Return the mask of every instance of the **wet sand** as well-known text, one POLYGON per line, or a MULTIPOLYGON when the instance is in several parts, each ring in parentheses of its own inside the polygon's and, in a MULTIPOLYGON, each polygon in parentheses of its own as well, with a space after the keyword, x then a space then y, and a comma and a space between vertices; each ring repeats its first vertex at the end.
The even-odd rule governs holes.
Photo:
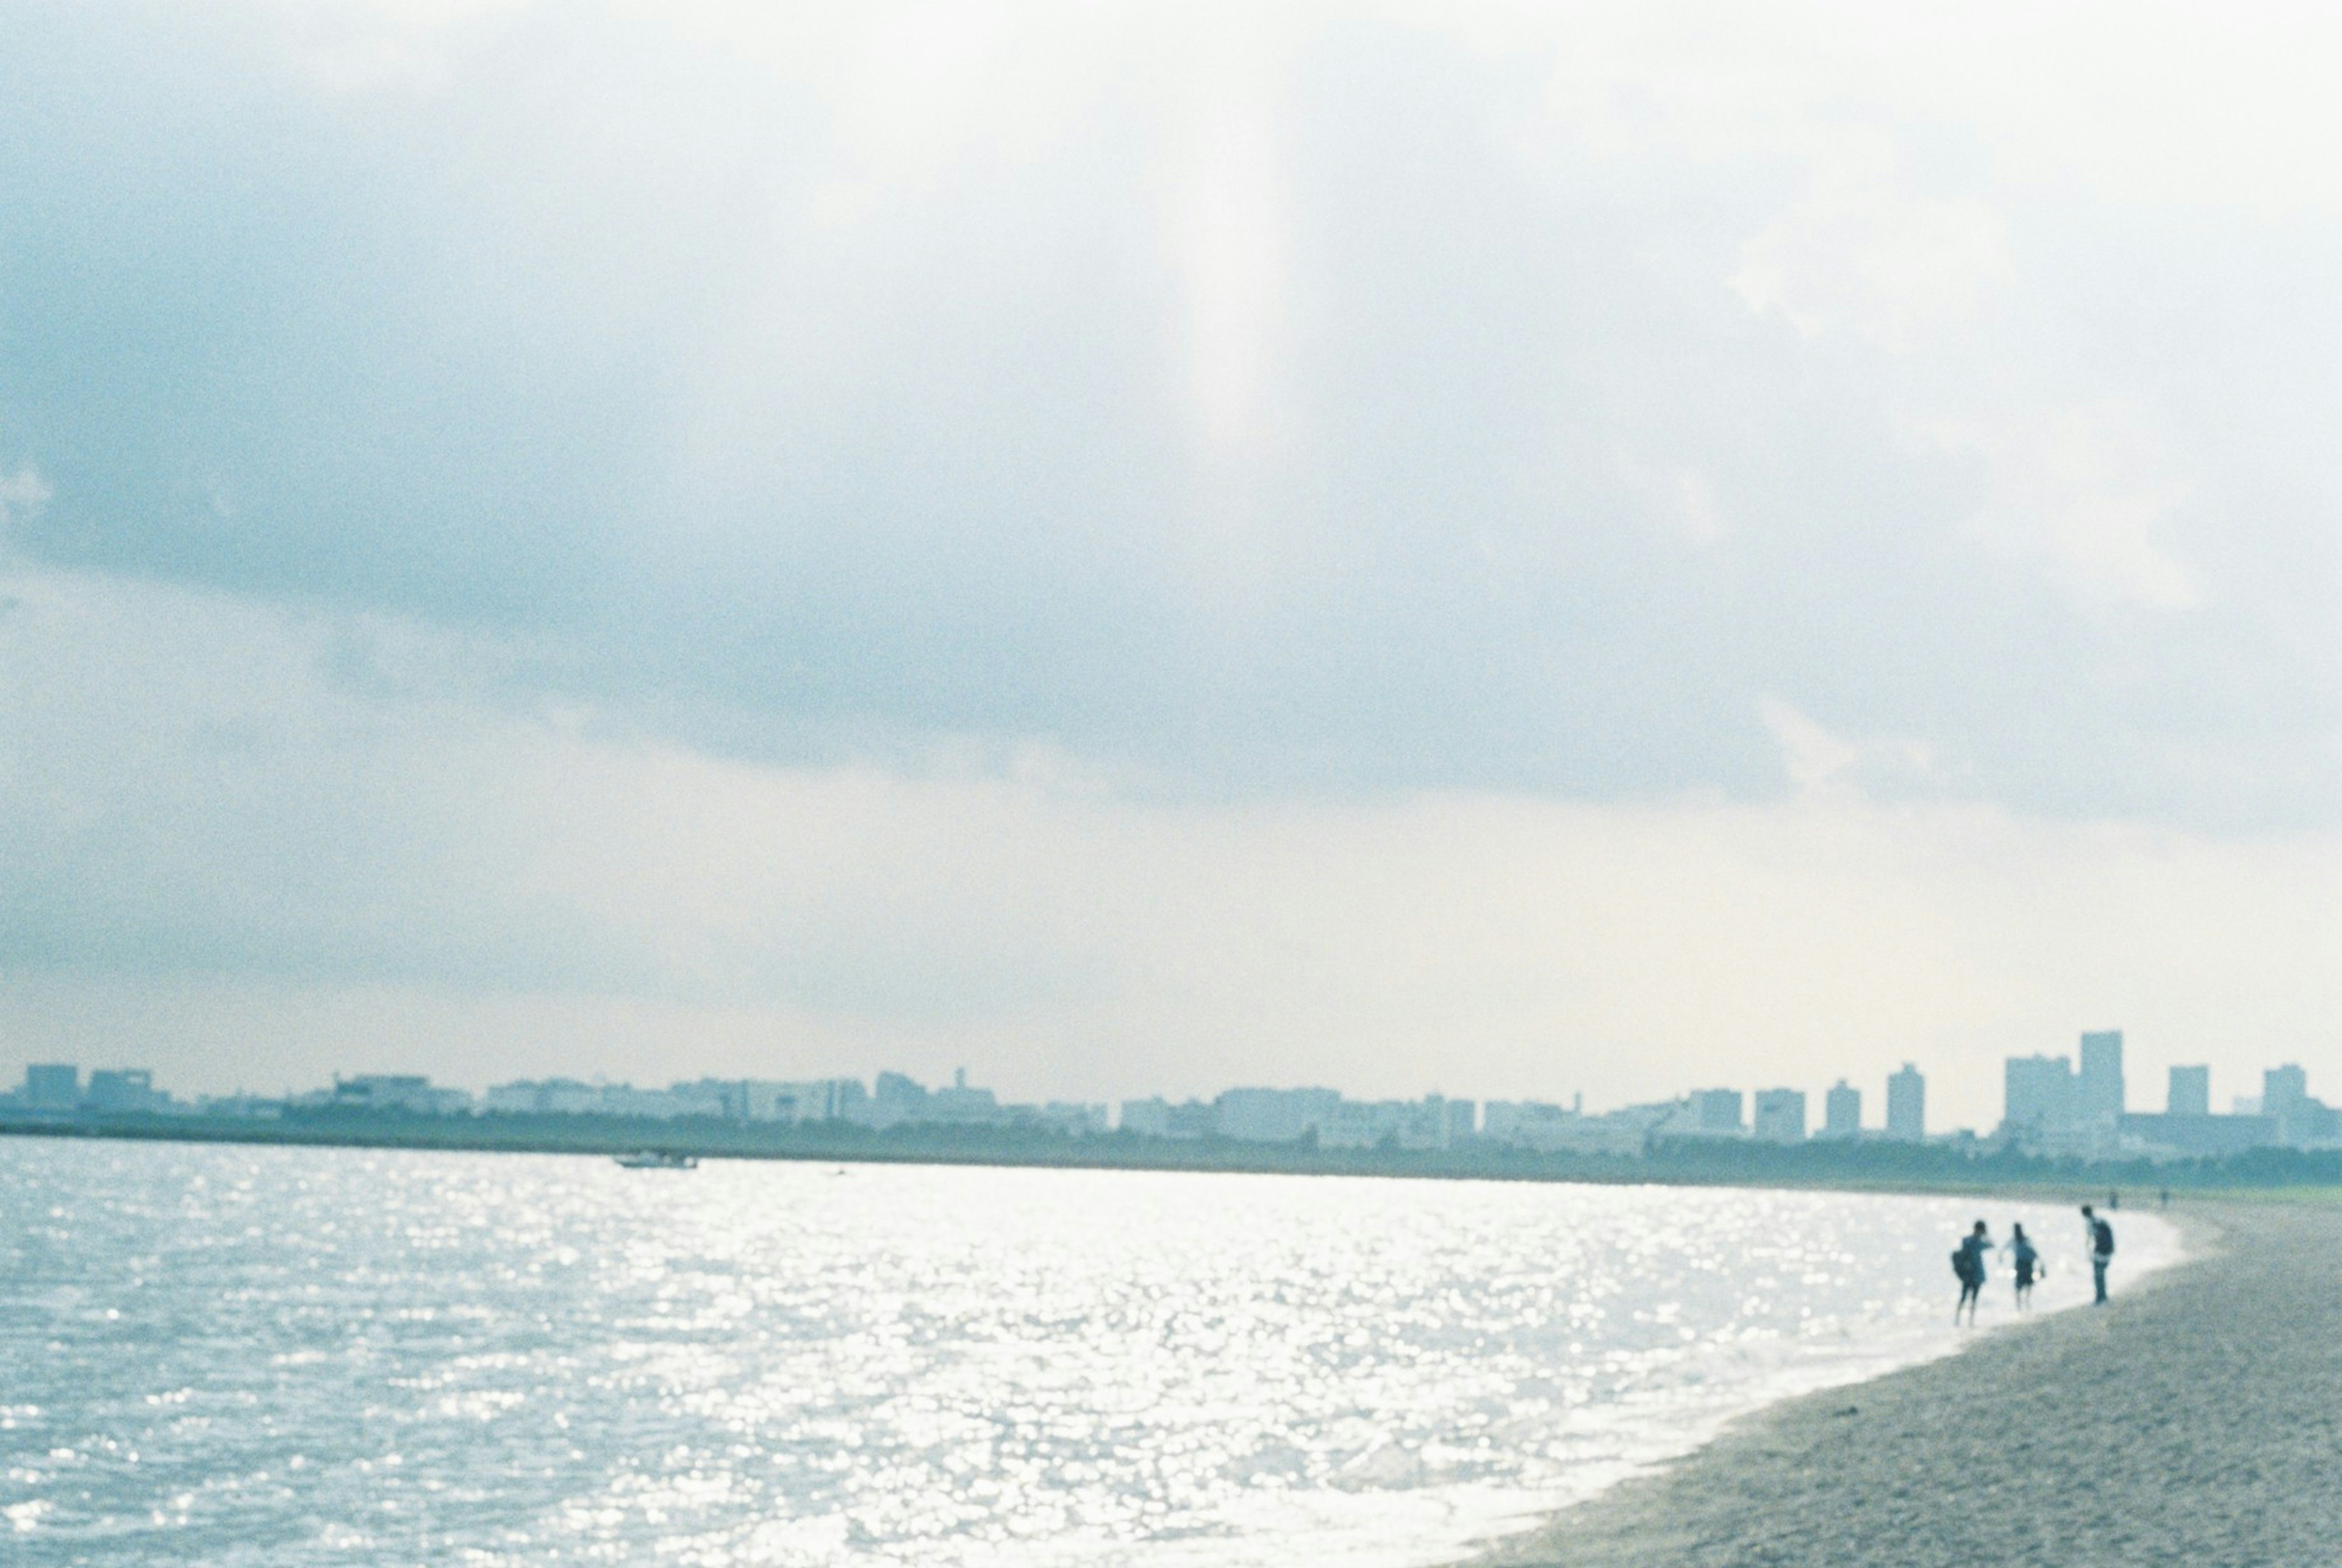
POLYGON ((1911 1565, 1915 1568, 2173 1564, 2244 1568, 2342 1563, 2342 1205, 2215 1204, 2175 1214, 2188 1225, 2191 1260, 2128 1287, 2117 1257, 2111 1306, 2079 1308, 1980 1339, 1964 1353, 1762 1412, 1668 1469, 1629 1483, 1497 1547, 1480 1562, 1495 1568, 1753 1568, 1756 1565, 1911 1565))

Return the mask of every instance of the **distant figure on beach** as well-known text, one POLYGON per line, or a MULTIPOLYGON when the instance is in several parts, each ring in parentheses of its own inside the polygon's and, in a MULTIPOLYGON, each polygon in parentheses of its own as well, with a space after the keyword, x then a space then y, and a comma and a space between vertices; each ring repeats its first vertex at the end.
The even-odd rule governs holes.
POLYGON ((2046 1273, 2037 1250, 2027 1235, 2021 1223, 2013 1225, 2012 1238, 2004 1249, 2011 1253, 2015 1272, 2015 1303, 2019 1312, 2029 1310, 2031 1293, 2037 1276, 2046 1273))
POLYGON ((2115 1249, 2115 1236, 2110 1223, 2093 1211, 2091 1205, 2083 1204, 2080 1211, 2086 1224, 2096 1292, 2094 1304, 2105 1304, 2108 1299, 2107 1289, 2107 1271, 2115 1249))
POLYGON ((1974 1326, 1976 1308, 1987 1276, 1986 1257, 1993 1247, 1985 1221, 1979 1219, 1975 1223, 1972 1233, 1963 1240, 1952 1255, 1953 1269, 1962 1289, 1953 1315, 1956 1326, 1959 1323, 1962 1309, 1967 1311, 1969 1326, 1974 1326))

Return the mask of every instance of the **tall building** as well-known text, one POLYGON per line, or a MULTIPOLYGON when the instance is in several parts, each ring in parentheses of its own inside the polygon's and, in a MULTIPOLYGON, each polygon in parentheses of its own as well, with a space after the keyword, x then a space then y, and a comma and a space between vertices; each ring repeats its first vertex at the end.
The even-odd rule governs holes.
POLYGON ((2123 1070, 2123 1037, 2120 1030, 2083 1033, 2080 1038, 2077 1111, 2082 1120, 2093 1122, 2106 1121, 2119 1117, 2127 1107, 2123 1070))
POLYGON ((1754 1136, 1760 1141, 1791 1144, 1802 1143, 1806 1136, 1807 1105, 1804 1092, 1791 1089, 1757 1090, 1754 1098, 1754 1136))
POLYGON ((2305 1070, 2296 1064, 2265 1071, 2261 1112, 2277 1120, 2281 1136, 2290 1143, 2299 1137, 2308 1103, 2305 1070))
POLYGON ((2209 1114, 2208 1065, 2186 1066, 2173 1066, 2169 1069, 2167 1114, 2174 1116, 2205 1116, 2209 1114))
POLYGON ((1826 1094, 1823 1136, 1835 1139, 1853 1139, 1859 1135, 1861 1114, 1861 1094, 1842 1079, 1826 1094))
POLYGON ((1696 1130, 1706 1134, 1736 1133, 1742 1130, 1743 1096, 1740 1091, 1724 1089, 1694 1091, 1691 1097, 1696 1130))
POLYGON ((1907 1063, 1899 1072, 1888 1077, 1887 1086, 1887 1136, 1891 1139, 1908 1142, 1922 1142, 1925 1135, 1925 1078, 1913 1064, 1907 1063))
POLYGON ((2012 1131, 2024 1130, 2037 1133, 2070 1127, 2077 1120, 2078 1084, 2067 1058, 2039 1055, 2007 1058, 2005 1064, 2004 1126, 2012 1131))
POLYGON ((80 1076, 77 1064, 45 1064, 27 1065, 22 1097, 27 1106, 38 1109, 70 1111, 77 1107, 80 1098, 80 1076))
POLYGON ((168 1108, 168 1096, 154 1089, 151 1071, 143 1069, 99 1070, 91 1072, 82 1103, 90 1110, 112 1113, 151 1113, 168 1108))

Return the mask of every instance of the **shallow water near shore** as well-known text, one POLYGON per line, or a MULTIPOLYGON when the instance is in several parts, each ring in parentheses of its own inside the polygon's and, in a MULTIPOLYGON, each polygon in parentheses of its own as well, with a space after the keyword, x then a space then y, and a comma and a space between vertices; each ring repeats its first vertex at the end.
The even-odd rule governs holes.
MULTIPOLYGON (((84 1562, 896 1564, 1388 1565, 1432 1564, 1703 1441, 1735 1413, 1958 1348, 1947 1251, 1974 1218, 2026 1223, 2050 1261, 2039 1311, 2087 1299, 2079 1221, 2069 1208, 1990 1199, 1213 1174, 712 1163, 695 1172, 629 1172, 590 1159, 15 1140, 0 1145, 0 1556, 26 1565, 84 1562)), ((2175 1227, 2123 1211, 2117 1289, 2179 1253, 2175 1227)), ((1987 1290, 1983 1325, 2013 1322, 2005 1267, 1987 1290)))

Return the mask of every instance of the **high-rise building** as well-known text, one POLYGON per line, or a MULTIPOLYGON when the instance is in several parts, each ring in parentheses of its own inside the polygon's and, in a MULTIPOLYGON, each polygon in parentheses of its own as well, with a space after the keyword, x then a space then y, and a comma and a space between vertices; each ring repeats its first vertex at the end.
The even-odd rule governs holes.
POLYGON ((2077 1113, 2082 1120, 2093 1122, 2109 1121, 2121 1115, 2126 1107, 2123 1065, 2123 1037, 2120 1030, 2086 1032, 2080 1036, 2077 1113))
POLYGON ((1703 1134, 1736 1133, 1742 1130, 1743 1094, 1737 1090, 1717 1089, 1694 1092, 1690 1096, 1696 1129, 1703 1134))
POLYGON ((2037 1055, 2008 1058, 2005 1064, 2004 1126, 2012 1131, 2041 1132, 2069 1127, 2076 1122, 2079 1087, 2067 1057, 2037 1055))
POLYGON ((2297 1064, 2265 1071, 2261 1111, 2277 1120, 2281 1136, 2291 1142, 2299 1135, 2298 1128, 2308 1104, 2306 1072, 2297 1064))
POLYGON ((1861 1094, 1842 1079, 1826 1094, 1823 1137, 1837 1139, 1853 1139, 1859 1135, 1861 1114, 1861 1094))
POLYGON ((1922 1142, 1925 1135, 1925 1078, 1913 1064, 1907 1063, 1899 1072, 1889 1076, 1887 1085, 1887 1136, 1891 1139, 1908 1142, 1922 1142))
POLYGON ((154 1089, 151 1071, 143 1069, 98 1070, 90 1073, 82 1104, 90 1110, 111 1113, 150 1113, 168 1108, 168 1096, 154 1089))
POLYGON ((2203 1116, 2210 1114, 2208 1065, 2175 1066, 2169 1068, 2167 1114, 2173 1116, 2203 1116))
POLYGON ((22 1097, 27 1106, 37 1109, 70 1111, 77 1107, 80 1098, 80 1074, 76 1064, 43 1064, 27 1065, 22 1097))
POLYGON ((1754 1098, 1753 1133, 1759 1141, 1790 1144, 1802 1143, 1806 1137, 1807 1107, 1805 1093, 1791 1089, 1757 1090, 1754 1098))

